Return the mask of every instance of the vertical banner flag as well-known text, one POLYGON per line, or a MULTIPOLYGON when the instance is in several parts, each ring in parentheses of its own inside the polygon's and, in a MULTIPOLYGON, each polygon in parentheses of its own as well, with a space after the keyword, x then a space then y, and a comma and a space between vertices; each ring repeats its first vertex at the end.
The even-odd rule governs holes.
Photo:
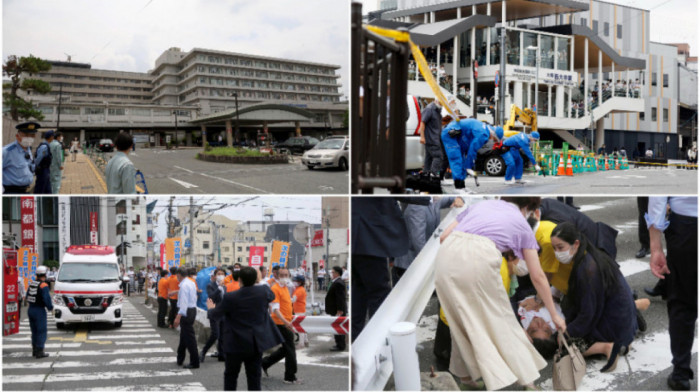
POLYGON ((99 240, 98 239, 98 217, 97 212, 90 212, 90 244, 94 245, 98 245, 99 240))
POLYGON ((38 265, 38 254, 36 253, 29 253, 29 260, 30 264, 29 277, 28 275, 29 280, 36 280, 36 269, 38 265))
POLYGON ((31 253, 30 249, 25 247, 21 247, 18 251, 17 265, 19 277, 22 279, 24 286, 23 285, 25 292, 28 287, 29 279, 30 261, 31 253))
POLYGON ((65 196, 59 196, 59 260, 62 260, 66 249, 71 245, 70 234, 70 201, 69 197, 65 196))
POLYGON ((23 247, 30 248, 31 252, 35 250, 35 201, 33 197, 21 197, 21 209, 20 207, 21 215, 21 246, 23 247))
POLYGON ((273 241, 271 261, 273 266, 278 265, 281 267, 285 267, 288 259, 290 246, 290 242, 273 241))
POLYGON ((311 247, 320 247, 324 246, 323 230, 316 230, 314 234, 314 236, 311 242, 311 247))
POLYGON ((252 267, 257 268, 263 265, 264 255, 264 247, 260 246, 251 246, 249 256, 249 266, 252 267))
POLYGON ((166 244, 162 243, 160 245, 160 264, 161 268, 166 269, 168 268, 166 261, 165 252, 165 245, 166 244))
POLYGON ((176 237, 174 238, 167 238, 165 241, 165 257, 167 268, 175 267, 179 267, 185 261, 180 259, 181 255, 181 237, 176 237))

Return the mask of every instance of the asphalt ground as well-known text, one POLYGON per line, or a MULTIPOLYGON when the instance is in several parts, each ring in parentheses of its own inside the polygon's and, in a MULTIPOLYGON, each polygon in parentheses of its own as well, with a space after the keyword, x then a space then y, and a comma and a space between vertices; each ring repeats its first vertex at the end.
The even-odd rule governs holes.
MULTIPOLYGON (((698 171, 674 168, 631 168, 627 170, 620 170, 584 173, 579 173, 572 176, 536 176, 530 173, 523 176, 527 183, 523 185, 504 185, 504 177, 498 177, 478 176, 479 187, 471 176, 465 180, 466 189, 475 194, 510 194, 558 195, 565 194, 590 195, 603 194, 625 195, 629 194, 640 195, 678 195, 683 194, 696 195, 698 184, 698 171)), ((443 185, 443 192, 447 194, 456 194, 453 180, 444 180, 443 185)))
MULTIPOLYGON (((630 349, 630 353, 618 361, 616 370, 611 373, 603 373, 599 371, 605 364, 605 358, 587 358, 587 371, 579 390, 670 390, 665 381, 672 369, 666 304, 659 297, 651 298, 651 306, 643 314, 648 325, 647 331, 643 333, 639 332, 630 349)), ((649 271, 649 256, 642 259, 636 259, 635 254, 640 248, 637 235, 637 211, 636 198, 582 197, 573 199, 575 204, 581 207, 581 211, 596 221, 605 222, 619 231, 616 242, 618 251, 617 260, 626 279, 632 289, 637 291, 640 298, 648 298, 642 288, 653 287, 657 280, 649 271)), ((417 338, 420 367, 421 372, 430 371, 431 365, 437 370, 447 370, 445 363, 437 359, 433 352, 434 341, 438 318, 438 305, 437 296, 433 295, 418 324, 417 338)), ((544 390, 552 390, 552 364, 551 359, 545 368, 540 371, 541 377, 535 382, 536 386, 544 390)), ((693 347, 692 368, 697 375, 697 331, 693 347)), ((691 389, 697 390, 698 386, 697 380, 692 380, 691 389)), ((515 384, 505 389, 510 390, 523 390, 515 384)))
MULTIPOLYGON (((344 171, 334 168, 310 170, 301 163, 301 155, 293 156, 293 162, 286 164, 236 164, 200 161, 195 157, 202 149, 183 148, 174 150, 156 149, 139 149, 129 154, 129 158, 140 171, 144 174, 149 194, 265 194, 269 193, 280 194, 347 194, 349 187, 349 171, 344 171)), ((104 158, 108 161, 113 153, 106 153, 104 158)))
MULTIPOLYGON (((56 329, 53 319, 49 314, 47 346, 45 350, 51 357, 37 360, 31 357, 30 331, 26 314, 26 306, 22 308, 20 333, 3 338, 3 366, 2 390, 76 390, 223 390, 224 363, 208 356, 198 369, 185 369, 176 365, 176 352, 179 341, 179 331, 156 327, 156 309, 145 305, 145 297, 133 295, 124 301, 123 310, 125 317, 122 328, 104 324, 87 324, 69 325, 63 332, 56 329), (87 340, 80 341, 79 334, 87 332, 87 340)), ((262 390, 348 390, 349 352, 329 352, 334 343, 332 335, 309 335, 310 346, 297 351, 298 370, 297 375, 303 384, 293 385, 283 383, 284 360, 268 369, 269 377, 262 376, 262 390)), ((238 381, 238 389, 247 390, 245 374, 242 368, 238 381)), ((203 343, 199 342, 197 349, 201 350, 203 343)), ((215 345, 208 353, 215 352, 215 345)))

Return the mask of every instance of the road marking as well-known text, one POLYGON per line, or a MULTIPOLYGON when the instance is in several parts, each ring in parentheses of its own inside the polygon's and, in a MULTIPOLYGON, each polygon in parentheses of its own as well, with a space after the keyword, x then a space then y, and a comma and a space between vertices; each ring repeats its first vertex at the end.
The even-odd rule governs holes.
POLYGON ((139 385, 117 386, 98 388, 75 389, 75 390, 104 391, 151 391, 155 390, 172 391, 200 391, 206 389, 203 384, 196 382, 191 383, 168 384, 150 385, 139 385))
MULTIPOLYGON (((144 338, 157 338, 161 336, 157 334, 139 334, 131 335, 127 334, 111 335, 104 335, 92 333, 90 335, 90 339, 121 339, 144 338)), ((124 331, 128 333, 132 331, 124 331)))
MULTIPOLYGON (((55 356, 59 355, 64 356, 99 356, 112 355, 135 354, 165 353, 173 353, 174 351, 168 347, 153 347, 151 348, 137 348, 127 349, 105 350, 72 351, 49 352, 50 355, 55 356)), ((23 352, 19 353, 11 353, 3 357, 18 358, 32 357, 31 353, 26 353, 23 352)))
POLYGON ((179 180, 175 179, 171 177, 167 177, 171 180, 188 189, 191 188, 195 188, 199 186, 192 184, 179 180))
MULTIPOLYGON (((47 343, 44 348, 75 348, 80 347, 83 343, 47 343)), ((3 344, 2 347, 4 349, 29 349, 31 345, 23 344, 3 344)), ((29 337, 27 340, 31 340, 29 337)))
POLYGON ((234 181, 219 177, 214 176, 204 173, 200 173, 200 175, 211 178, 221 181, 227 182, 235 185, 251 189, 261 193, 264 193, 269 194, 270 192, 255 187, 240 183, 234 181))
POLYGON ((166 341, 162 340, 148 340, 144 341, 115 341, 114 344, 117 345, 147 345, 166 344, 166 341))
POLYGON ((320 185, 319 188, 322 191, 333 191, 334 189, 334 187, 330 186, 320 185))
POLYGON ((173 166, 173 167, 190 173, 195 174, 195 172, 191 170, 187 169, 177 166, 173 166))
POLYGON ((624 277, 628 277, 644 271, 650 271, 650 267, 649 262, 637 260, 638 259, 632 259, 619 262, 620 270, 624 277))
POLYGON ((171 370, 151 371, 113 372, 91 373, 54 373, 47 375, 42 374, 22 375, 3 375, 3 384, 46 382, 44 383, 75 381, 100 380, 108 380, 128 378, 142 378, 149 379, 155 377, 189 376, 193 373, 187 369, 175 369, 171 370))
POLYGON ((173 357, 139 357, 137 358, 121 358, 106 362, 96 362, 68 361, 64 362, 60 361, 52 362, 37 362, 31 363, 27 362, 3 363, 3 369, 20 369, 65 368, 78 367, 76 368, 103 366, 107 368, 111 366, 134 365, 152 364, 169 363, 173 363, 173 357))
POLYGON ((57 340, 64 341, 81 342, 101 344, 108 344, 112 342, 108 341, 88 340, 87 334, 87 330, 80 330, 75 333, 74 338, 54 337, 48 339, 51 340, 57 340))

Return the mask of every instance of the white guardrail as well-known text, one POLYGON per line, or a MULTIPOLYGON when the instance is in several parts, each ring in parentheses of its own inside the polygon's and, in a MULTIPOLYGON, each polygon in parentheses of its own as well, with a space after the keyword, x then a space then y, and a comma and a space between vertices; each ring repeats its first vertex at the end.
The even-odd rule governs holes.
MULTIPOLYGON (((362 332, 352 344, 353 390, 383 390, 387 382, 394 370, 391 346, 391 335, 390 330, 397 324, 402 322, 417 323, 429 301, 435 288, 435 257, 440 246, 440 235, 454 220, 459 213, 469 205, 476 202, 470 198, 465 198, 465 206, 461 209, 452 209, 441 222, 426 244, 374 315, 365 326, 362 332)), ((411 349, 415 351, 415 344, 411 349)))
MULTIPOLYGON (((349 326, 350 322, 348 317, 324 316, 308 316, 296 315, 292 320, 292 326, 298 333, 319 334, 328 334, 347 335, 349 331, 349 326)), ((196 322, 201 323, 204 327, 209 328, 210 326, 206 311, 197 307, 196 322)), ((154 289, 148 289, 148 296, 155 301, 157 301, 157 297, 154 289)))

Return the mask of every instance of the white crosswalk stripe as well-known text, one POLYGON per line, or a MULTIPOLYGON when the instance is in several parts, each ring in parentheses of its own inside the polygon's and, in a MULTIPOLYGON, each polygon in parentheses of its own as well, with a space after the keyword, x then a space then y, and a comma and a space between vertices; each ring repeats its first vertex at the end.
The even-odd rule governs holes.
POLYGON ((123 320, 121 328, 105 323, 89 323, 67 324, 65 329, 57 330, 54 317, 47 317, 48 331, 44 351, 51 356, 38 360, 32 358, 31 336, 28 317, 20 320, 20 333, 2 338, 2 390, 45 390, 50 389, 67 390, 113 390, 118 391, 141 390, 205 390, 204 385, 193 378, 193 372, 176 364, 176 354, 164 338, 178 333, 173 330, 162 330, 155 327, 155 314, 130 305, 128 298, 123 307, 123 320))

